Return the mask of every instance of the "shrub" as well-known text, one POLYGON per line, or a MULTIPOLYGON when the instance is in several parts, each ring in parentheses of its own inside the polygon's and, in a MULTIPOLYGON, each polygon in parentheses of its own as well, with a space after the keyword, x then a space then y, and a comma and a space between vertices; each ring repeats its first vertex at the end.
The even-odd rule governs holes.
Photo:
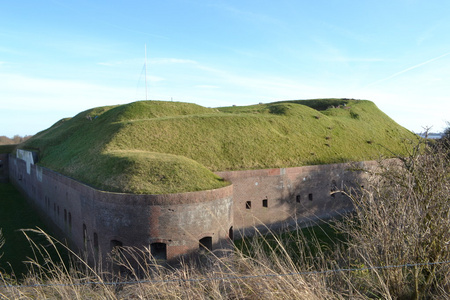
POLYGON ((424 297, 440 297, 450 292, 450 269, 447 263, 450 259, 450 172, 449 149, 441 146, 429 147, 424 140, 419 142, 409 156, 380 164, 378 171, 372 175, 368 185, 352 197, 355 208, 355 217, 348 217, 338 227, 349 236, 348 264, 370 267, 379 266, 384 267, 411 264, 420 264, 413 267, 391 268, 379 268, 365 276, 353 273, 350 279, 358 290, 368 290, 383 298, 417 299, 424 297))

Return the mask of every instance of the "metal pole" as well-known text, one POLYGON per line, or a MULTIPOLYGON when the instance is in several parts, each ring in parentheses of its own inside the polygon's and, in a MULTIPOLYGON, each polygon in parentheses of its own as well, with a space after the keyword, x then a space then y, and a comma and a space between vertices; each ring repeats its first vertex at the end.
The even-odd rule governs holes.
POLYGON ((145 90, 146 98, 144 99, 148 100, 147 93, 147 58, 146 43, 145 45, 145 90))

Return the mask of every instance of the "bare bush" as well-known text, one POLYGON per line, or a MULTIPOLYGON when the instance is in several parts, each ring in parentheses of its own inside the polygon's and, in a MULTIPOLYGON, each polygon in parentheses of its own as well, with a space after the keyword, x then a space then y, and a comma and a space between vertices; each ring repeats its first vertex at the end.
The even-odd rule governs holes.
POLYGON ((353 266, 378 267, 372 272, 351 274, 351 279, 357 289, 379 297, 391 299, 411 299, 448 297, 450 285, 450 268, 448 263, 450 256, 450 175, 449 149, 440 145, 430 146, 424 141, 420 140, 408 157, 403 157, 380 164, 378 171, 372 175, 368 186, 352 197, 355 208, 355 216, 346 218, 338 227, 349 236, 347 257, 344 258, 353 266), (405 267, 393 267, 401 265, 405 267))

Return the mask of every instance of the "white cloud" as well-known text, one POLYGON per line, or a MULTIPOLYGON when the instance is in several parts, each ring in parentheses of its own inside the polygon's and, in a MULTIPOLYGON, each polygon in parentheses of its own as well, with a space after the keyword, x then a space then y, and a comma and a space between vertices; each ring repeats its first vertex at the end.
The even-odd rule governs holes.
POLYGON ((428 60, 423 62, 407 68, 393 74, 389 76, 376 81, 369 84, 368 86, 370 86, 378 84, 386 81, 403 74, 404 73, 411 71, 415 69, 423 66, 440 59, 445 57, 449 55, 450 53, 450 52, 448 52, 446 53, 428 60))

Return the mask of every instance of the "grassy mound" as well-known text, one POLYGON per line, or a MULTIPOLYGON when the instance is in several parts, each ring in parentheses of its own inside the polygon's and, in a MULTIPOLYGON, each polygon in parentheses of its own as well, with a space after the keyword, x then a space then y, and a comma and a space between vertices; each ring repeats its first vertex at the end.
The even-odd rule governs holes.
POLYGON ((20 147, 38 150, 40 155, 40 164, 103 190, 134 193, 170 193, 203 190, 221 187, 228 184, 215 175, 213 171, 284 167, 377 159, 380 155, 391 156, 391 151, 397 154, 404 153, 403 139, 414 139, 414 134, 397 124, 382 112, 371 101, 342 99, 318 99, 279 102, 239 107, 206 108, 194 104, 157 101, 141 101, 119 106, 100 107, 85 111, 70 119, 63 119, 48 129, 36 135, 20 147))

